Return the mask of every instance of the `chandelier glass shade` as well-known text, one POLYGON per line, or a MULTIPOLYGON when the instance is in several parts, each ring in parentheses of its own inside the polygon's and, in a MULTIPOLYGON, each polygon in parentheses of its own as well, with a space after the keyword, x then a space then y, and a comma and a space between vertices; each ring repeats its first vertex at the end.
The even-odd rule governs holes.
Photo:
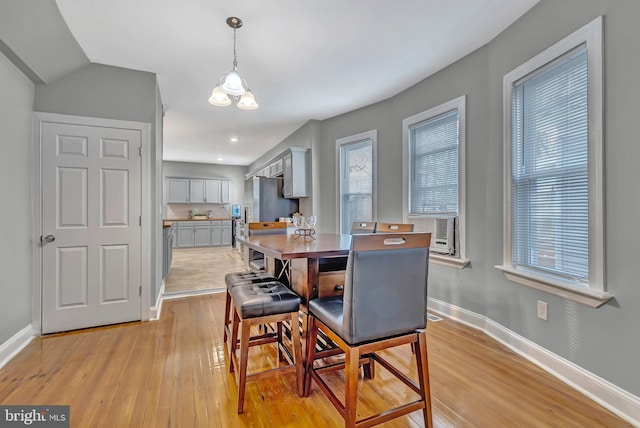
POLYGON ((230 17, 225 21, 234 30, 233 45, 234 54, 233 65, 233 69, 229 73, 224 75, 219 79, 219 83, 215 86, 209 99, 209 103, 215 106, 227 106, 232 103, 231 98, 237 102, 237 107, 244 110, 254 110, 259 106, 255 100, 255 97, 247 87, 247 82, 237 73, 236 36, 236 30, 243 25, 242 20, 236 17, 230 17))

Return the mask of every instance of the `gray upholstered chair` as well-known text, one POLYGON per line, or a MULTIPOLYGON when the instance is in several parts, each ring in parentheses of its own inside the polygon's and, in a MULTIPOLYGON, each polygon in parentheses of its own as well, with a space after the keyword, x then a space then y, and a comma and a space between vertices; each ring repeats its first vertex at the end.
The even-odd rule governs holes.
POLYGON ((299 315, 300 297, 281 283, 277 282, 239 285, 233 288, 231 292, 234 304, 232 330, 227 344, 229 352, 229 372, 235 372, 238 391, 237 413, 243 413, 246 383, 252 381, 283 374, 289 372, 296 372, 296 388, 298 395, 303 395, 303 368, 300 332, 298 328, 291 328, 291 340, 292 356, 284 349, 283 338, 283 321, 288 321, 293 326, 299 326, 299 315), (276 366, 257 372, 248 373, 249 347, 263 345, 271 342, 276 342, 278 349, 279 360, 276 366), (251 326, 276 323, 276 330, 272 333, 266 333, 251 337, 251 326), (236 349, 239 341, 239 357, 236 349), (289 364, 279 365, 284 360, 289 364), (238 342, 238 332, 241 336, 238 342))
POLYGON ((378 363, 420 395, 418 400, 367 418, 366 427, 418 410, 422 410, 426 426, 432 427, 430 390, 425 328, 426 324, 426 298, 430 233, 384 234, 353 235, 348 261, 343 296, 325 297, 312 300, 308 304, 309 320, 305 382, 305 395, 309 395, 312 379, 316 382, 345 419, 345 426, 350 427, 356 426, 357 385, 360 358, 368 359, 368 365, 378 363), (320 359, 316 362, 316 348, 319 329, 345 353, 345 368, 346 380, 344 404, 337 398, 320 375, 323 369, 314 363, 322 363, 320 359), (399 345, 409 345, 414 346, 418 377, 417 385, 375 352, 399 345))
POLYGON ((368 221, 357 221, 352 223, 351 234, 359 234, 374 233, 376 229, 376 222, 368 221))
MULTIPOLYGON (((249 236, 257 235, 280 234, 287 234, 287 223, 283 222, 253 222, 248 224, 248 232, 249 236)), ((258 251, 250 250, 249 253, 249 268, 254 271, 262 271, 265 269, 264 260, 264 255, 258 251)))
POLYGON ((414 232, 414 224, 408 223, 377 223, 375 233, 395 233, 414 232))

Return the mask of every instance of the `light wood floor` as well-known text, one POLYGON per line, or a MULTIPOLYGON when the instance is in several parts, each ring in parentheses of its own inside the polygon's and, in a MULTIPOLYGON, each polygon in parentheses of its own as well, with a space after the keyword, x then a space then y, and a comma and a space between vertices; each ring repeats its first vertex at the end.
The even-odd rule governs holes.
POLYGON ((228 272, 245 270, 245 265, 241 258, 239 250, 232 250, 230 246, 223 247, 181 248, 174 248, 170 273, 165 279, 165 293, 177 293, 225 288, 224 275, 228 272))
MULTIPOLYGON (((310 398, 299 398, 295 393, 293 373, 248 384, 244 415, 236 415, 236 390, 234 378, 229 374, 222 339, 224 294, 220 293, 165 301, 160 321, 136 323, 91 329, 37 338, 0 370, 0 404, 70 405, 72 427, 314 427, 329 428, 343 426, 339 415, 314 383, 310 398)), ((435 427, 621 427, 630 426, 606 410, 480 332, 446 319, 429 324, 427 330, 435 427)), ((359 413, 366 415, 414 394, 378 366, 375 380, 360 381, 359 413)), ((413 367, 413 356, 408 346, 386 353, 398 368, 413 367)), ((251 367, 272 364, 275 352, 272 347, 262 352, 255 348, 250 356, 251 367)), ((382 426, 389 427, 423 427, 419 411, 382 426)), ((328 383, 340 391, 343 377, 342 373, 332 373, 328 383)))

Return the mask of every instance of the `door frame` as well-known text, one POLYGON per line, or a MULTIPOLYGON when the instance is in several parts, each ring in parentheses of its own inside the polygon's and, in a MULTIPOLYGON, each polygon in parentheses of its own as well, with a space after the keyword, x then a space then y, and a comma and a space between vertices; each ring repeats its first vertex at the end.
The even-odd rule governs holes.
POLYGON ((151 198, 150 187, 150 159, 149 152, 151 123, 118 120, 40 112, 34 112, 31 149, 32 153, 31 195, 32 209, 32 276, 32 326, 37 335, 42 335, 42 246, 39 240, 43 233, 42 226, 42 200, 41 196, 42 188, 42 123, 51 123, 119 128, 132 130, 140 132, 141 140, 141 210, 142 220, 140 261, 141 265, 141 300, 140 317, 142 321, 150 320, 151 268, 150 240, 152 228, 150 217, 151 198))

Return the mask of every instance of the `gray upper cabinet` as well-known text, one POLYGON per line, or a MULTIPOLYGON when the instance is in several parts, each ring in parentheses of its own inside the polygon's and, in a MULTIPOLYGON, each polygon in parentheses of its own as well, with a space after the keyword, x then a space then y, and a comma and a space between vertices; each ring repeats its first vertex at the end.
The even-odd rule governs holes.
POLYGON ((190 203, 221 203, 220 191, 221 187, 220 180, 206 179, 190 179, 190 203))
POLYGON ((189 203, 189 179, 183 178, 167 178, 167 203, 189 203))
POLYGON ((229 180, 220 179, 192 178, 167 178, 167 203, 198 203, 221 204, 226 204, 230 203, 230 184, 229 180))
POLYGON ((205 180, 205 203, 222 203, 221 194, 221 180, 205 180))
POLYGON ((281 175, 283 172, 283 159, 278 159, 270 165, 270 175, 271 177, 275 177, 281 175))
POLYGON ((307 164, 308 153, 308 149, 296 148, 290 148, 283 154, 283 166, 284 178, 283 193, 285 197, 290 198, 309 197, 308 183, 309 185, 307 164))
POLYGON ((226 204, 230 203, 230 182, 228 181, 220 181, 220 203, 226 204))

